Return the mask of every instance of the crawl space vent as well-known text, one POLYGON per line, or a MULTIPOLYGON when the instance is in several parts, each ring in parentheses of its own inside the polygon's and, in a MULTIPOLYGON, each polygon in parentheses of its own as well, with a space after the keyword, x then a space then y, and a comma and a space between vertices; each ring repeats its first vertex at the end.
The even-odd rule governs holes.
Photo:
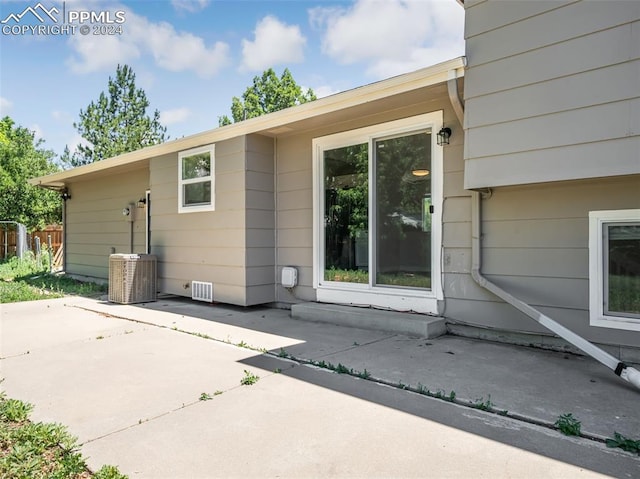
POLYGON ((195 300, 209 302, 213 302, 213 284, 209 282, 192 281, 191 285, 192 299, 195 300))

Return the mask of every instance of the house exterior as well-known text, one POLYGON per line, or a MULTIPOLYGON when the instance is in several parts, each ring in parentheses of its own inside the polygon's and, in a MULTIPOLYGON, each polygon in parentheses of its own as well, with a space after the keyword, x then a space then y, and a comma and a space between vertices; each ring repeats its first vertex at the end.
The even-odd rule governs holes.
POLYGON ((615 356, 640 361, 640 76, 640 2, 501 2, 465 0, 467 56, 281 111, 34 180, 36 184, 65 191, 66 272, 77 276, 107 279, 109 253, 149 252, 158 256, 159 291, 190 298, 193 282, 212 283, 214 301, 244 306, 267 304, 287 307, 302 302, 350 304, 444 316, 455 333, 497 338, 509 333, 510 340, 547 345, 555 344, 546 330, 475 282, 471 270, 476 226, 484 276, 592 342, 603 344, 615 356), (298 273, 294 287, 283 286, 283 270, 298 273), (450 129, 449 144, 438 145, 438 133, 450 129), (479 224, 474 223, 474 200, 483 207, 479 224))

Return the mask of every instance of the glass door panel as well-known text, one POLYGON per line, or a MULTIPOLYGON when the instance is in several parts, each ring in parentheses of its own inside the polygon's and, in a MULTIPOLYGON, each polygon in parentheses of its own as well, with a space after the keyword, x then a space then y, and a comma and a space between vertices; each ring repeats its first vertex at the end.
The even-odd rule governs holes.
POLYGON ((376 211, 375 236, 375 284, 379 286, 431 289, 431 132, 421 132, 404 136, 374 141, 375 165, 375 191, 374 202, 376 211))
POLYGON ((324 239, 325 243, 324 276, 325 281, 332 281, 369 284, 368 266, 369 247, 368 230, 369 226, 368 213, 368 143, 323 151, 324 191, 324 239))

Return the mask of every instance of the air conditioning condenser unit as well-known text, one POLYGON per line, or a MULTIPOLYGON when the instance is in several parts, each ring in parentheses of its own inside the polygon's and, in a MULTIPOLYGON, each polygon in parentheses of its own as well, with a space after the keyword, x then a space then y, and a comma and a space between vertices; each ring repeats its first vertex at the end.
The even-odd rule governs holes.
POLYGON ((156 301, 157 297, 157 258, 155 255, 139 254, 112 254, 109 258, 109 302, 124 304, 129 304, 156 301))

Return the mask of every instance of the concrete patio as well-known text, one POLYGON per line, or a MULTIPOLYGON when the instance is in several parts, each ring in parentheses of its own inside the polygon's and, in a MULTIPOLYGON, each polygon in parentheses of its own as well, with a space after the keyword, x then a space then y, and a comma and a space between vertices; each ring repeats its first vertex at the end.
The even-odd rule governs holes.
POLYGON ((131 477, 484 477, 640 477, 640 459, 630 453, 605 447, 601 440, 617 432, 637 440, 640 429, 639 392, 605 368, 586 357, 447 336, 429 340, 385 332, 290 319, 289 311, 261 308, 244 309, 168 298, 142 305, 118 305, 96 300, 69 297, 55 300, 1 305, 0 341, 2 388, 10 396, 35 404, 33 420, 62 422, 78 437, 92 467, 113 463, 131 477), (581 421, 586 437, 569 438, 548 427, 561 415, 570 412, 581 421), (372 376, 367 380, 308 365, 319 360, 372 376), (454 390, 456 404, 410 392, 404 386, 450 397, 454 390), (254 386, 240 386, 245 370, 261 378, 254 386), (498 412, 508 411, 506 416, 462 405, 488 403, 498 412), (199 400, 203 392, 212 399, 199 400))

